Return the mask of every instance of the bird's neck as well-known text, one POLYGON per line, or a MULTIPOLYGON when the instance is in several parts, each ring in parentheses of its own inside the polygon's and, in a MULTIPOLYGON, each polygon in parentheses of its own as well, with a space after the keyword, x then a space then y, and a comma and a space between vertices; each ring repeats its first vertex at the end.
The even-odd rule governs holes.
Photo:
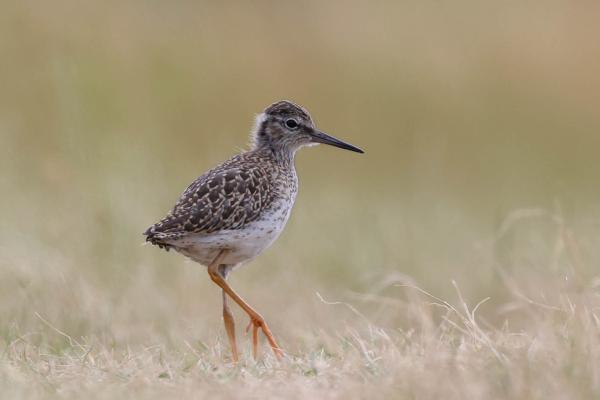
POLYGON ((256 147, 252 150, 265 155, 271 159, 280 166, 293 169, 296 150, 295 149, 291 149, 286 146, 279 146, 275 144, 271 143, 265 143, 254 146, 256 147))

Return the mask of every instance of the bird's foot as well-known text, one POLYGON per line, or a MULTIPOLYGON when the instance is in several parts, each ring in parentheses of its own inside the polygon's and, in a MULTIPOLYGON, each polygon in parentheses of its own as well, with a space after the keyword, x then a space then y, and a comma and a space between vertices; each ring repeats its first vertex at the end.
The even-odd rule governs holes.
POLYGON ((284 354, 283 350, 279 346, 275 340, 269 328, 264 319, 260 316, 250 316, 250 320, 246 328, 246 334, 252 326, 252 332, 253 356, 256 361, 258 354, 258 329, 260 328, 265 335, 272 349, 278 360, 281 360, 284 354))

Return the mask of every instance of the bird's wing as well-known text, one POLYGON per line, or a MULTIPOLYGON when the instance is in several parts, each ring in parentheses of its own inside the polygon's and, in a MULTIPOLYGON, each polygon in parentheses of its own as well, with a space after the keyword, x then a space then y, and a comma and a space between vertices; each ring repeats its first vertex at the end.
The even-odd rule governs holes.
POLYGON ((152 226, 144 233, 146 240, 159 245, 162 240, 180 238, 189 234, 208 234, 221 230, 233 230, 238 229, 247 223, 257 219, 261 211, 271 203, 273 195, 267 170, 255 165, 250 168, 234 160, 209 171, 194 181, 184 192, 170 213, 159 222, 152 226))

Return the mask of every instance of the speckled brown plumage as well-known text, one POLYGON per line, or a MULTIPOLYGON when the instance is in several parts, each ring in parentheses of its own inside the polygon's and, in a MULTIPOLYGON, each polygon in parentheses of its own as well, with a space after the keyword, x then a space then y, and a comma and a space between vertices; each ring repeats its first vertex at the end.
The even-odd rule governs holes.
POLYGON ((262 213, 269 208, 275 198, 282 195, 281 184, 289 186, 292 191, 297 192, 295 170, 289 162, 280 162, 273 153, 263 148, 237 155, 220 165, 210 170, 195 180, 184 192, 170 213, 164 218, 146 231, 147 241, 164 248, 168 249, 172 246, 166 241, 180 238, 188 234, 204 235, 223 230, 236 230, 242 228, 247 224, 258 219, 262 213), (276 179, 282 179, 278 184, 276 179))

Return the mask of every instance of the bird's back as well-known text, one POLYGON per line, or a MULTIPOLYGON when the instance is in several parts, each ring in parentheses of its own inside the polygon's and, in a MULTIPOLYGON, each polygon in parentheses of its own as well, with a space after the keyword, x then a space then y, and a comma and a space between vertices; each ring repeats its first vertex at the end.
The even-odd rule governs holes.
MULTIPOLYGON (((166 249, 174 248, 186 255, 204 264, 210 261, 210 255, 219 249, 233 246, 243 239, 257 242, 255 247, 268 246, 280 232, 288 218, 297 190, 297 181, 293 163, 283 163, 268 152, 250 151, 235 156, 197 178, 184 192, 170 213, 160 221, 152 226, 144 233, 147 241, 166 249), (260 237, 256 237, 255 231, 263 233, 260 237), (185 254, 190 252, 203 254, 185 254)), ((251 251, 246 251, 234 260, 241 262, 243 258, 257 255, 263 249, 259 249, 256 255, 251 251)))

